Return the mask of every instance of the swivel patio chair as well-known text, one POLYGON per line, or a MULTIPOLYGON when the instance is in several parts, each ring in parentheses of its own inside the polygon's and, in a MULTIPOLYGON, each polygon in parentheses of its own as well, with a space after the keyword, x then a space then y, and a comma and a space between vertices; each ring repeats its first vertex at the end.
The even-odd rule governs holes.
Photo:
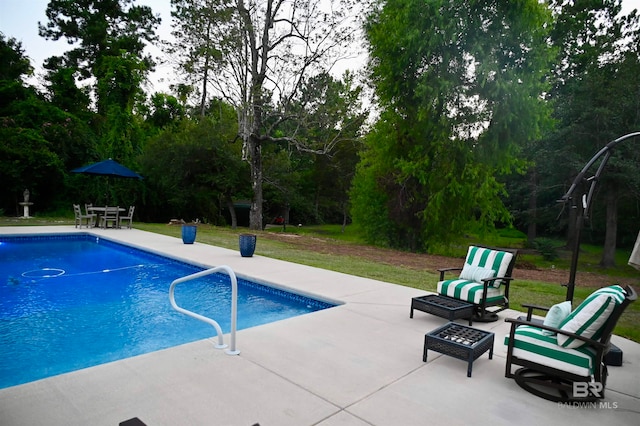
POLYGON ((556 402, 594 402, 604 397, 607 375, 607 364, 604 359, 611 346, 610 339, 617 322, 628 305, 638 299, 634 288, 615 285, 596 290, 581 303, 575 310, 571 311, 571 302, 567 301, 551 307, 542 323, 531 319, 533 309, 548 309, 530 305, 527 319, 506 319, 511 325, 510 334, 504 338, 507 352, 505 377, 514 379, 519 386, 537 396, 556 402), (513 366, 522 366, 513 373, 513 366))
POLYGON ((128 222, 127 228, 130 229, 132 228, 132 223, 135 206, 130 206, 128 212, 129 213, 125 216, 120 216, 119 219, 118 227, 122 229, 122 223, 124 222, 128 222))
POLYGON ((448 318, 451 309, 459 310, 469 317, 469 324, 473 321, 489 322, 498 320, 497 313, 509 307, 509 289, 518 250, 512 249, 496 249, 479 246, 470 246, 463 267, 453 267, 438 269, 440 276, 437 286, 437 292, 439 296, 437 303, 444 307, 444 312, 427 307, 417 298, 413 298, 411 316, 414 308, 448 318), (460 271, 459 277, 445 280, 445 275, 454 271, 460 271), (489 311, 487 307, 498 307, 489 311), (467 305, 469 311, 464 311, 467 305), (471 316, 465 313, 470 312, 471 316))

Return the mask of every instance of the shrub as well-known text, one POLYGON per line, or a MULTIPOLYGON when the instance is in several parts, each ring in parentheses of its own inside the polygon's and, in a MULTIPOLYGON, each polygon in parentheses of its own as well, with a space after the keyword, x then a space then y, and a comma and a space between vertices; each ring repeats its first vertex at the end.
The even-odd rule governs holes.
POLYGON ((557 252, 557 249, 551 239, 543 238, 539 238, 534 240, 534 245, 535 249, 539 252, 543 259, 548 261, 552 261, 558 258, 559 256, 557 252))

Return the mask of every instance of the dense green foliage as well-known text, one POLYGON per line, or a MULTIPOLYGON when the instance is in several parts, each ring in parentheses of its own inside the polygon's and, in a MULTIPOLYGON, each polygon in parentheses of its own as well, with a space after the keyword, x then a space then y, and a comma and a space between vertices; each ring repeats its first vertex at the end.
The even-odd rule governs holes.
MULTIPOLYGON (((137 220, 199 219, 208 223, 246 225, 250 205, 256 228, 283 216, 287 224, 356 223, 370 242, 418 251, 450 247, 461 236, 473 234, 489 242, 495 229, 526 231, 530 246, 541 237, 554 237, 554 247, 570 245, 573 210, 556 203, 586 161, 611 139, 640 129, 640 35, 638 14, 620 15, 620 0, 584 2, 397 0, 360 2, 370 57, 366 75, 344 74, 339 80, 325 70, 345 52, 338 48, 354 41, 353 1, 342 2, 331 16, 314 0, 300 2, 293 21, 284 19, 290 11, 269 9, 277 1, 173 0, 174 33, 182 36, 170 47, 180 71, 171 77, 171 93, 144 93, 144 82, 155 63, 144 51, 145 44, 159 42, 155 33, 159 20, 148 6, 137 6, 133 0, 51 0, 46 10, 48 22, 39 24, 42 37, 75 42, 64 55, 46 59, 40 87, 25 83, 33 68, 18 41, 0 34, 0 166, 0 211, 19 216, 23 190, 29 188, 35 214, 70 210, 71 203, 135 204, 137 220), (111 157, 142 174, 145 180, 135 181, 78 175, 71 169, 111 157), (375 98, 365 103, 361 79, 373 87, 375 98), (286 31, 295 20, 305 32, 297 34, 286 31), (365 104, 377 113, 369 123, 365 104)), ((616 246, 629 247, 638 233, 640 189, 640 137, 617 147, 600 182, 583 236, 586 241, 604 245, 602 266, 612 267, 616 246)))
POLYGON ((227 104, 219 103, 212 107, 210 113, 198 120, 182 120, 174 127, 168 127, 148 142, 145 155, 140 158, 141 170, 148 182, 146 188, 146 197, 143 201, 141 215, 151 221, 166 220, 166 211, 171 212, 174 217, 192 220, 198 219, 215 223, 225 223, 220 217, 228 204, 236 194, 249 193, 247 165, 240 159, 240 144, 234 139, 237 133, 235 112, 227 104))
POLYGON ((94 128, 99 138, 94 150, 95 160, 110 158, 131 165, 133 157, 141 152, 144 138, 138 126, 139 122, 134 115, 134 103, 143 93, 141 84, 154 65, 152 58, 144 53, 145 43, 157 41, 155 30, 161 20, 153 14, 150 7, 134 5, 132 0, 103 1, 89 0, 74 1, 60 0, 50 0, 46 10, 48 22, 39 26, 40 35, 48 39, 57 40, 63 38, 72 43, 78 43, 61 57, 52 57, 47 60, 53 101, 64 107, 75 101, 85 101, 83 89, 73 89, 75 80, 93 79, 92 87, 97 115, 93 120, 94 128))
POLYGON ((55 206, 67 188, 64 182, 67 168, 86 158, 93 135, 89 128, 83 121, 53 105, 34 89, 23 84, 21 78, 31 70, 20 44, 13 39, 6 39, 0 33, 0 49, 3 57, 0 84, 0 156, 0 179, 3 183, 3 189, 0 193, 0 208, 12 213, 19 213, 18 203, 23 201, 23 190, 29 189, 33 198, 50 207, 55 206))
MULTIPOLYGON (((620 15, 620 0, 608 0, 597 2, 552 2, 555 23, 550 38, 557 50, 557 58, 549 78, 552 83, 549 99, 554 108, 555 129, 535 143, 527 146, 523 153, 530 165, 526 177, 510 176, 507 189, 511 195, 509 205, 514 213, 515 225, 529 228, 529 241, 540 235, 560 235, 569 228, 568 246, 572 246, 572 228, 574 220, 568 213, 575 211, 557 203, 579 170, 607 143, 621 136, 640 130, 640 111, 637 99, 640 92, 640 82, 637 77, 640 72, 640 39, 639 34, 640 24, 637 14, 620 15)), ((602 261, 602 266, 613 266, 616 245, 630 246, 637 236, 639 187, 640 137, 616 146, 599 183, 589 215, 590 220, 583 234, 586 241, 605 245, 602 261)), ((598 163, 590 170, 594 175, 598 163)))
POLYGON ((506 195, 496 176, 521 168, 523 163, 519 155, 522 144, 540 137, 548 121, 549 108, 541 97, 546 88, 543 77, 551 58, 547 38, 551 15, 544 5, 534 0, 522 2, 496 1, 391 1, 383 1, 369 17, 366 28, 372 60, 371 77, 382 108, 381 116, 367 139, 367 146, 354 187, 354 219, 362 224, 372 240, 380 239, 394 246, 426 249, 435 242, 445 242, 468 231, 472 225, 490 229, 497 223, 509 223, 509 215, 500 198, 506 195))

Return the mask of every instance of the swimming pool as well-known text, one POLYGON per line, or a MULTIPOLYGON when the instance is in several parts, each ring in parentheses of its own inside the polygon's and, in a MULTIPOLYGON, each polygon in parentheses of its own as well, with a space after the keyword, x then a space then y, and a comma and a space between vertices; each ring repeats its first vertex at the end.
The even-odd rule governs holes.
MULTIPOLYGON (((174 311, 170 305, 168 297, 169 286, 174 279, 203 270, 202 268, 86 234, 23 236, 0 236, 0 389, 51 376, 215 336, 215 331, 211 326, 174 311)), ((328 308, 335 305, 238 278, 238 330, 328 308)), ((230 328, 230 299, 231 291, 229 277, 222 274, 214 274, 180 285, 176 290, 176 301, 180 306, 216 320, 225 334, 230 328)))

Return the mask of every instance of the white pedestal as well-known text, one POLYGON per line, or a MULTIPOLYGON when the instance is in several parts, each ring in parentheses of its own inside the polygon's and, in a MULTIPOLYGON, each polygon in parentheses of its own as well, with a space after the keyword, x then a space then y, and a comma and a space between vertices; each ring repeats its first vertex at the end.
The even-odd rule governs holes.
POLYGON ((30 218, 30 206, 34 204, 30 202, 21 202, 20 205, 23 206, 23 218, 30 218))

